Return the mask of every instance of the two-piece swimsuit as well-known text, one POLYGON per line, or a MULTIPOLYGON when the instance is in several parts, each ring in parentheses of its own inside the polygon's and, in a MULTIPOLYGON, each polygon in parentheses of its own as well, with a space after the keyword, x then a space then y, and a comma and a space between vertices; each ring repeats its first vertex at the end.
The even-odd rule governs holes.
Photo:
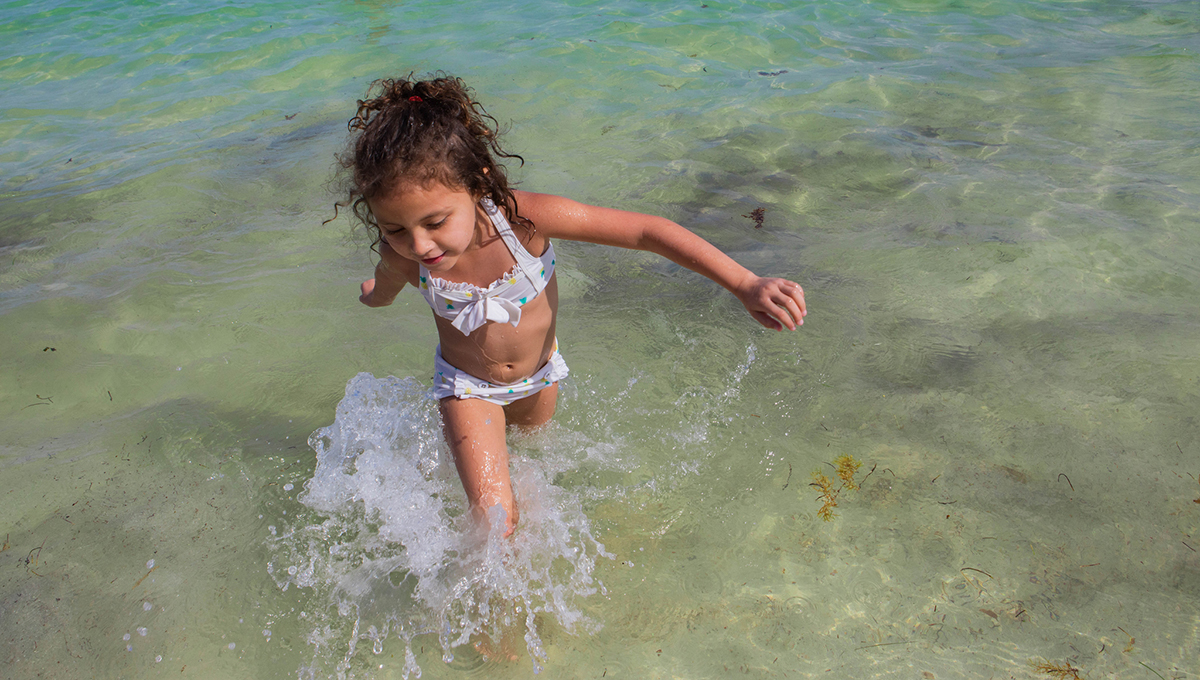
MULTIPOLYGON (((451 282, 432 277, 423 264, 419 268, 419 290, 436 315, 451 321, 453 326, 467 335, 490 321, 518 326, 521 316, 521 307, 541 294, 553 275, 555 262, 553 246, 549 244, 540 258, 529 253, 520 242, 504 215, 489 198, 481 198, 481 205, 516 262, 514 269, 484 289, 469 283, 451 282)), ((546 364, 528 378, 513 384, 492 383, 474 376, 451 365, 442 358, 439 344, 435 351, 434 397, 440 399, 452 396, 462 399, 475 398, 502 405, 533 395, 567 376, 568 369, 555 341, 553 350, 546 364)))

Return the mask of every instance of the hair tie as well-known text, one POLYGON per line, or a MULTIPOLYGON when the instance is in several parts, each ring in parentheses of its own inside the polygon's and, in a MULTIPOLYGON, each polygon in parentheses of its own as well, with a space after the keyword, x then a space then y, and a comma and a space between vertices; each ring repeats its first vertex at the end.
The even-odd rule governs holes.
POLYGON ((424 100, 419 96, 414 95, 414 96, 409 96, 408 101, 413 102, 421 102, 424 100))

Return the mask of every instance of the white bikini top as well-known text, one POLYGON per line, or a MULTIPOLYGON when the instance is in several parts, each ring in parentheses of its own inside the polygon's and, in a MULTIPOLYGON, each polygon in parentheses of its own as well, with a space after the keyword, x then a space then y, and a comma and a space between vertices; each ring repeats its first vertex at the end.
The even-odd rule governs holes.
POLYGON ((419 266, 419 290, 436 314, 451 321, 453 326, 467 335, 490 321, 509 323, 516 328, 520 320, 522 306, 539 295, 553 274, 555 262, 553 246, 549 242, 541 258, 532 255, 523 247, 504 215, 488 197, 481 199, 481 205, 517 263, 511 271, 484 289, 469 283, 451 282, 432 277, 424 265, 419 266))

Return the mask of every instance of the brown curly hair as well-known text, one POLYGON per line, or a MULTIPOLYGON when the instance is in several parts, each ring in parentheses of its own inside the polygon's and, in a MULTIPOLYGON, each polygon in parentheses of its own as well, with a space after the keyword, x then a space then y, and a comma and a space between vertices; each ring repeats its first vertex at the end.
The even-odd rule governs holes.
POLYGON ((366 200, 395 188, 399 183, 415 182, 422 185, 435 182, 490 199, 503 210, 514 225, 522 225, 531 236, 533 227, 529 220, 519 216, 516 198, 507 180, 504 166, 497 163, 492 155, 525 162, 520 155, 507 153, 500 145, 498 123, 473 97, 473 92, 461 79, 439 72, 417 81, 413 77, 376 80, 367 90, 367 99, 357 101, 357 113, 348 123, 348 129, 355 134, 346 152, 337 158, 341 167, 350 172, 346 197, 335 204, 335 219, 339 207, 348 207, 367 228, 373 239, 371 249, 375 251, 382 237, 366 200))

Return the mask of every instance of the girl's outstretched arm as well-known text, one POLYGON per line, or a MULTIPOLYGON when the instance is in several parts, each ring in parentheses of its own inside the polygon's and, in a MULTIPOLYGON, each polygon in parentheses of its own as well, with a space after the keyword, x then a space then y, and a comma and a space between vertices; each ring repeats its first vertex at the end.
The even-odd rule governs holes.
POLYGON ((381 307, 390 305, 406 283, 405 276, 399 267, 404 266, 403 258, 390 248, 386 242, 379 242, 379 251, 381 258, 375 269, 375 278, 363 282, 360 287, 361 292, 360 301, 364 304, 371 307, 381 307))
POLYGON ((754 319, 767 328, 795 330, 807 313, 802 287, 785 279, 760 277, 737 263, 714 246, 676 223, 660 217, 588 205, 557 196, 517 191, 520 214, 534 221, 537 231, 547 237, 574 240, 653 252, 705 276, 726 288, 742 302, 754 319))

